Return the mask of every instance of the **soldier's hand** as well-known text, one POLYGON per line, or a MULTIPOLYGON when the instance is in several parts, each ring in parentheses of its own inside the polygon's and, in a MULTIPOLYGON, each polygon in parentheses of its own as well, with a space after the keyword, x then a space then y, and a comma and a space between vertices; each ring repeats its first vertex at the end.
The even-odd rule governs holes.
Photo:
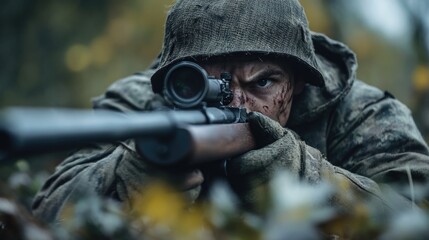
POLYGON ((278 170, 282 169, 286 169, 294 175, 299 177, 301 169, 301 160, 305 146, 292 131, 282 127, 279 123, 257 112, 251 112, 249 115, 249 124, 257 145, 257 149, 248 152, 227 162, 226 169, 227 176, 233 188, 241 198, 243 205, 251 210, 258 210, 263 204, 266 189, 266 185, 278 170))

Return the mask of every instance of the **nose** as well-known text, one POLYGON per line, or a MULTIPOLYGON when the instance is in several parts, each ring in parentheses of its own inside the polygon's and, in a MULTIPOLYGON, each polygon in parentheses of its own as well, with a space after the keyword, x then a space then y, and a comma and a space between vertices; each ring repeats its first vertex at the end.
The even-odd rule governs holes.
POLYGON ((245 94, 243 91, 243 90, 236 86, 230 87, 233 94, 233 99, 229 105, 231 107, 244 107, 246 101, 245 100, 245 94))

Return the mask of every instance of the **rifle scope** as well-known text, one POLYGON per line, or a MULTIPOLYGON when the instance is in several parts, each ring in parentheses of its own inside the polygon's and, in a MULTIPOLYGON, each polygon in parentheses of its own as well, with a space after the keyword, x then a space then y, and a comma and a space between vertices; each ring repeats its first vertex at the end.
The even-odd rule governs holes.
POLYGON ((164 80, 164 94, 176 107, 183 108, 192 108, 200 106, 203 102, 213 107, 224 106, 228 105, 233 100, 233 95, 230 87, 231 75, 225 72, 221 74, 220 79, 208 75, 206 71, 202 67, 195 63, 187 61, 182 61, 175 65, 168 71, 164 80))

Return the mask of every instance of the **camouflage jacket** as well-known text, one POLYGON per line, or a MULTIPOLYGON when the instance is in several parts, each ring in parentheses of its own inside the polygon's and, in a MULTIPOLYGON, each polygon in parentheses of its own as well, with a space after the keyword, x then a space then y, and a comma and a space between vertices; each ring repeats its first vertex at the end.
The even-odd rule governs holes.
MULTIPOLYGON (((348 181, 352 191, 362 196, 375 196, 385 202, 387 196, 379 189, 385 185, 407 184, 410 174, 415 182, 427 182, 429 177, 429 153, 428 148, 416 127, 409 110, 401 103, 389 94, 355 79, 357 63, 354 54, 344 45, 317 34, 313 34, 313 40, 318 58, 318 62, 323 71, 325 84, 323 88, 306 85, 303 93, 296 97, 287 127, 295 131, 307 145, 304 179, 317 179, 322 171, 327 172, 332 176, 348 181)), ((135 171, 125 174, 118 170, 124 162, 140 157, 135 152, 131 142, 96 146, 82 150, 72 155, 56 168, 55 172, 45 184, 34 200, 33 211, 36 216, 47 221, 53 221, 59 218, 59 213, 65 203, 83 188, 101 195, 111 196, 123 201, 127 201, 131 192, 141 187, 145 180, 145 167, 136 167, 135 171)), ((139 111, 151 109, 150 100, 153 96, 149 79, 154 70, 149 70, 115 82, 104 95, 94 100, 94 108, 105 108, 123 111, 139 111)))

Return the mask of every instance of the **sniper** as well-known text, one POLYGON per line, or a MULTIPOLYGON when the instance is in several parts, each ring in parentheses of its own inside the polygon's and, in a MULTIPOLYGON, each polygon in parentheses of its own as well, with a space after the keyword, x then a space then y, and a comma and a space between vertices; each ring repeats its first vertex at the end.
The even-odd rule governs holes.
MULTIPOLYGON (((260 189, 272 180, 278 170, 283 169, 300 181, 316 185, 324 181, 334 182, 338 181, 347 182, 349 195, 360 199, 378 199, 382 208, 391 209, 410 205, 409 197, 396 186, 407 185, 410 174, 415 183, 427 183, 429 179, 429 151, 411 116, 409 109, 390 94, 356 79, 357 62, 355 54, 345 45, 322 34, 310 31, 304 10, 297 0, 249 0, 245 1, 231 0, 178 0, 170 9, 166 20, 164 40, 161 53, 148 69, 118 81, 108 88, 106 93, 94 100, 94 108, 126 112, 133 111, 151 111, 172 105, 164 90, 164 80, 169 70, 182 61, 190 62, 199 66, 211 76, 219 79, 224 72, 230 76, 231 97, 228 106, 246 109, 251 132, 255 137, 256 147, 252 150, 225 161, 221 168, 202 166, 184 169, 163 169, 146 163, 136 151, 133 139, 115 144, 103 144, 83 149, 64 160, 38 193, 33 204, 33 214, 48 223, 57 221, 66 203, 78 195, 82 185, 87 190, 132 205, 131 197, 145 189, 152 180, 161 177, 173 183, 191 203, 202 200, 214 180, 221 175, 227 180, 245 210, 260 212, 260 189), (393 191, 385 192, 386 187, 393 191), (391 201, 393 194, 396 201, 391 201)), ((351 203, 333 198, 331 204, 346 212, 351 203)))

